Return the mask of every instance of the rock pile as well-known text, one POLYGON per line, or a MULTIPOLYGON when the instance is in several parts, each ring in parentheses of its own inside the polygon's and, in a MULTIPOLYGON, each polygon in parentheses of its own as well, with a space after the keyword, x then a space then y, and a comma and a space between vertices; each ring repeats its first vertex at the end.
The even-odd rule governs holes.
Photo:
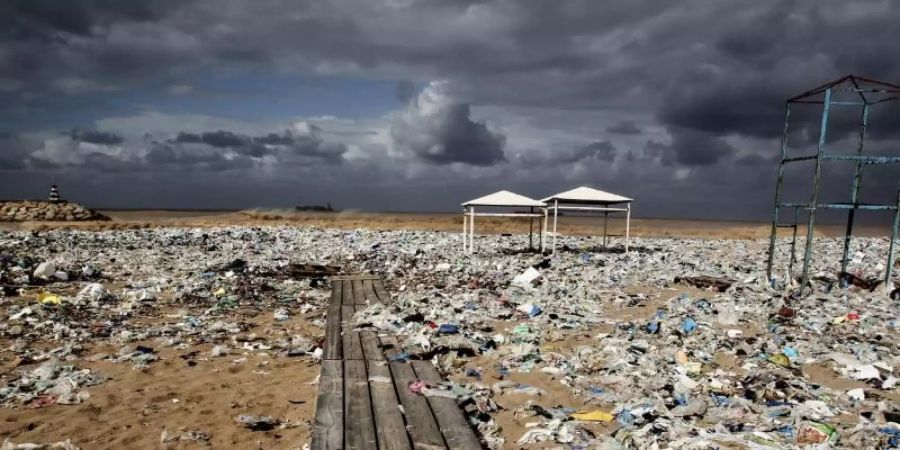
POLYGON ((109 217, 75 203, 27 200, 25 201, 6 201, 0 202, 0 221, 77 221, 100 220, 109 220, 109 217))

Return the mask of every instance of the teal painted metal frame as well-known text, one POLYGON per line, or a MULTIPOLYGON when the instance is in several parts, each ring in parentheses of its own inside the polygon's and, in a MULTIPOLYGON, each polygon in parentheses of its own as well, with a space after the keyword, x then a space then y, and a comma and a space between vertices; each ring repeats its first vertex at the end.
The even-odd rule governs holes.
POLYGON ((848 210, 847 224, 845 233, 840 275, 842 282, 846 286, 846 276, 856 210, 893 211, 892 230, 884 279, 884 285, 889 287, 893 273, 895 247, 900 225, 900 188, 897 193, 896 202, 888 205, 860 203, 859 196, 864 166, 900 163, 900 157, 863 155, 865 140, 869 122, 870 106, 900 99, 900 86, 853 75, 849 75, 787 100, 781 148, 781 156, 777 174, 773 214, 767 264, 767 278, 773 286, 777 283, 773 273, 777 232, 778 228, 793 228, 788 275, 793 278, 793 267, 796 260, 796 241, 800 210, 808 210, 807 229, 801 277, 801 294, 809 284, 809 270, 812 261, 816 213, 817 209, 841 209, 848 210), (797 157, 787 157, 791 110, 792 104, 823 104, 816 154, 797 157), (841 155, 829 154, 825 151, 830 109, 834 105, 862 107, 857 149, 855 155, 841 155), (825 161, 845 161, 856 162, 850 189, 849 203, 819 203, 822 167, 825 161), (812 195, 809 202, 782 202, 785 164, 815 160, 812 195), (835 92, 854 92, 860 96, 861 102, 836 101, 831 98, 835 92), (781 208, 794 208, 793 224, 779 224, 779 216, 781 208), (877 100, 867 98, 865 94, 888 95, 877 100))

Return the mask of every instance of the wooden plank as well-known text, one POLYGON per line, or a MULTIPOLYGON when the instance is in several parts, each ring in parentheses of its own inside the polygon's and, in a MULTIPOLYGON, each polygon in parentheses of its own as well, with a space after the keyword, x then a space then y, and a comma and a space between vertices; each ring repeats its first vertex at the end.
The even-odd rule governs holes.
POLYGON ((377 275, 368 274, 362 273, 357 273, 359 274, 339 275, 330 276, 328 280, 342 280, 363 279, 377 279, 381 278, 377 275))
POLYGON ((407 432, 394 387, 393 382, 371 381, 373 376, 391 380, 391 373, 385 362, 367 361, 371 398, 376 427, 378 446, 380 450, 412 450, 409 436, 407 432))
POLYGON ((348 280, 342 282, 342 306, 354 305, 353 295, 352 282, 348 280))
POLYGON ((344 431, 343 414, 343 378, 342 361, 322 361, 319 385, 319 392, 317 398, 311 445, 313 450, 336 450, 343 449, 343 436, 344 431))
POLYGON ((355 305, 366 305, 366 298, 364 288, 363 290, 362 280, 355 279, 351 281, 353 288, 353 296, 355 305))
POLYGON ((390 296, 384 287, 382 280, 378 279, 373 281, 373 286, 376 293, 381 303, 386 304, 390 304, 392 300, 390 296))
MULTIPOLYGON (((483 447, 465 417, 456 400, 443 397, 426 397, 449 448, 453 449, 474 450, 481 450, 483 447)), ((430 361, 410 361, 414 371, 419 379, 436 384, 441 382, 442 378, 430 361)))
POLYGON ((389 366, 399 398, 404 408, 407 425, 415 449, 433 450, 437 448, 447 448, 426 398, 409 390, 409 384, 416 379, 411 366, 408 363, 390 362, 389 366))
POLYGON ((346 414, 345 419, 345 448, 349 450, 357 450, 368 449, 377 450, 377 442, 375 434, 375 426, 369 390, 368 376, 365 361, 359 360, 349 360, 344 362, 344 381, 345 391, 344 402, 346 414))
POLYGON ((399 354, 403 351, 395 336, 379 336, 380 345, 382 353, 385 357, 385 358, 389 360, 393 357, 399 354))
POLYGON ((361 331, 359 334, 364 357, 365 360, 384 361, 384 356, 381 350, 377 334, 373 331, 361 331))
POLYGON ((342 301, 342 291, 343 281, 332 281, 332 289, 330 305, 329 306, 341 305, 342 301))
POLYGON ((358 331, 353 330, 353 324, 352 319, 355 306, 342 306, 342 338, 343 358, 346 360, 358 360, 363 359, 363 353, 358 331))
POLYGON ((371 304, 379 303, 380 301, 374 289, 374 285, 372 280, 362 280, 363 290, 364 290, 367 301, 371 304))
POLYGON ((330 306, 327 310, 326 317, 324 349, 324 359, 329 360, 335 359, 340 360, 343 355, 342 347, 341 322, 342 311, 341 306, 330 306))

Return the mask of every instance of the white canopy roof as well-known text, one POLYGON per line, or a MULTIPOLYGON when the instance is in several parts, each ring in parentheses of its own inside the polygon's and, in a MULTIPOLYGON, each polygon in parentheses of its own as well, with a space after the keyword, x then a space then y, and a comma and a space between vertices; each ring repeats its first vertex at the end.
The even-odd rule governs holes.
POLYGON ((625 203, 633 201, 633 199, 588 187, 580 187, 553 195, 541 201, 549 203, 555 200, 560 202, 575 203, 600 203, 604 204, 625 203))
POLYGON ((462 203, 462 206, 488 206, 511 207, 542 207, 546 206, 543 202, 518 194, 506 190, 502 190, 491 194, 462 203))

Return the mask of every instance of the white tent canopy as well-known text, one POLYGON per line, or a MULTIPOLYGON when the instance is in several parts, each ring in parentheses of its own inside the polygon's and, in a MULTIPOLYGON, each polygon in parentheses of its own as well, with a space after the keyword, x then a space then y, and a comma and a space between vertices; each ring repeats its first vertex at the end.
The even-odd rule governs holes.
POLYGON ((609 213, 625 212, 626 216, 625 225, 625 251, 628 252, 630 236, 630 219, 631 203, 633 199, 604 191, 588 187, 579 187, 574 189, 553 195, 542 200, 547 204, 547 208, 553 210, 553 234, 552 248, 555 249, 559 210, 570 210, 588 212, 602 212, 604 216, 604 246, 607 240, 607 222, 609 213), (591 206, 565 206, 567 205, 593 205, 591 206), (624 204, 624 207, 620 206, 612 206, 624 204))
POLYGON ((574 189, 553 195, 542 200, 544 202, 549 204, 555 201, 562 203, 597 204, 603 204, 608 205, 622 203, 631 203, 633 199, 604 191, 588 187, 579 187, 574 189))
POLYGON ((536 217, 543 217, 544 221, 541 227, 541 236, 543 245, 543 231, 546 227, 547 216, 545 203, 528 197, 505 190, 502 190, 494 193, 462 203, 464 209, 463 232, 463 251, 474 252, 474 225, 476 216, 513 217, 536 217), (501 207, 516 208, 527 207, 532 212, 492 213, 476 213, 475 207, 501 207), (540 208, 542 212, 536 214, 533 208, 540 208))
POLYGON ((502 190, 497 192, 475 199, 462 203, 462 206, 488 206, 511 207, 543 207, 547 205, 540 201, 518 194, 506 190, 502 190))

